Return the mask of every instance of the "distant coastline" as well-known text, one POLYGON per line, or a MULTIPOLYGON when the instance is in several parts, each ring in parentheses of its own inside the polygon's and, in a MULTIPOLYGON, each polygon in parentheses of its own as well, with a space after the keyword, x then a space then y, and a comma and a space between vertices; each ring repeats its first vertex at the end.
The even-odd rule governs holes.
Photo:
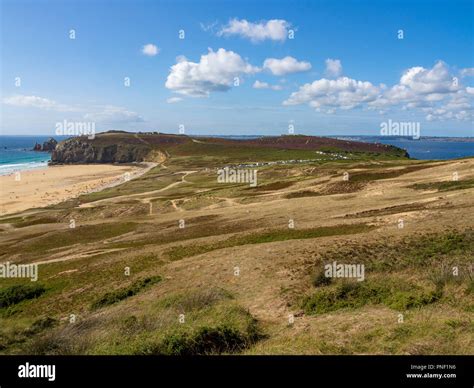
MULTIPOLYGON (((474 157, 474 137, 449 137, 423 136, 416 140, 408 137, 391 137, 364 135, 335 135, 323 137, 352 141, 359 141, 392 145, 405 149, 412 158, 425 160, 432 159, 446 160, 467 157, 474 157)), ((21 135, 17 136, 9 135, 0 135, 0 175, 7 175, 19 171, 33 170, 39 168, 46 168, 50 159, 50 154, 45 152, 37 152, 32 150, 36 143, 41 144, 50 139, 51 135, 21 135)), ((196 138, 207 137, 248 140, 278 136, 275 135, 189 135, 196 138)), ((61 141, 70 137, 68 136, 61 136, 54 139, 61 141)))

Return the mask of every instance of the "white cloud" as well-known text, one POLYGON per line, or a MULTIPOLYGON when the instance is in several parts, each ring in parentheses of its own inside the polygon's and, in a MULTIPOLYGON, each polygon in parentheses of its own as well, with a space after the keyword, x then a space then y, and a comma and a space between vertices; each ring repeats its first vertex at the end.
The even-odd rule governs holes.
POLYGON ((418 66, 407 69, 402 75, 398 83, 388 89, 383 83, 377 86, 367 82, 358 81, 345 77, 340 77, 334 80, 324 78, 301 86, 298 91, 292 93, 283 104, 288 105, 307 104, 321 112, 332 113, 336 109, 349 109, 360 108, 381 110, 386 113, 387 109, 416 110, 426 113, 426 120, 470 120, 474 117, 472 100, 474 88, 463 86, 444 62, 438 61, 433 67, 428 69, 418 66))
POLYGON ((342 75, 342 65, 340 60, 338 59, 332 59, 328 58, 325 62, 326 66, 325 73, 327 77, 332 78, 337 78, 342 75))
POLYGON ((474 76, 474 67, 470 67, 472 68, 465 68, 460 71, 460 75, 463 77, 470 77, 474 76))
POLYGON ((238 76, 240 82, 240 76, 253 74, 261 70, 251 65, 243 59, 237 53, 220 48, 215 52, 210 48, 207 55, 202 55, 198 63, 189 61, 183 57, 178 58, 178 63, 172 66, 165 84, 166 88, 183 95, 198 97, 204 97, 215 91, 228 91, 232 86, 238 76))
POLYGON ((56 101, 41 97, 38 96, 16 95, 9 97, 3 98, 2 102, 7 105, 19 107, 35 108, 47 110, 51 110, 64 112, 69 111, 75 111, 78 109, 64 104, 57 103, 56 101))
POLYGON ((172 104, 172 103, 176 103, 181 101, 184 100, 180 97, 171 97, 167 99, 166 102, 172 104))
POLYGON ((143 46, 142 51, 143 54, 149 56, 155 56, 159 53, 160 49, 155 45, 150 43, 143 46))
POLYGON ((250 40, 255 43, 266 40, 281 41, 285 41, 287 37, 290 25, 287 21, 279 19, 275 19, 267 21, 262 21, 258 23, 253 23, 246 20, 232 19, 227 25, 222 27, 222 29, 216 34, 219 36, 228 36, 237 35, 250 40))
POLYGON ((422 108, 425 113, 427 113, 426 119, 429 121, 433 121, 438 120, 442 121, 455 119, 462 121, 466 120, 471 121, 474 119, 474 114, 473 110, 472 97, 468 94, 471 94, 467 87, 466 90, 461 90, 454 94, 449 95, 448 99, 440 104, 429 106, 422 108))
POLYGON ((253 85, 253 88, 258 89, 265 89, 278 90, 282 90, 282 86, 280 85, 272 85, 268 83, 256 80, 253 85))
POLYGON ((105 105, 95 112, 84 115, 84 119, 92 121, 99 123, 108 124, 120 124, 137 123, 145 121, 138 113, 128 110, 124 108, 111 105, 105 105))
POLYGON ((464 88, 459 81, 450 70, 447 64, 442 61, 439 61, 430 69, 418 66, 407 69, 402 75, 398 84, 387 90, 384 97, 392 105, 401 104, 407 110, 419 108, 428 113, 426 119, 430 121, 437 120, 451 119, 464 120, 472 116, 472 104, 469 100, 469 88, 464 88))
POLYGON ((84 119, 100 123, 109 123, 114 124, 133 123, 144 122, 143 118, 136 113, 137 112, 130 111, 124 108, 111 105, 81 106, 70 106, 58 103, 56 101, 41 97, 35 96, 16 95, 14 96, 3 98, 3 104, 19 107, 43 109, 43 110, 63 112, 90 112, 83 115, 84 119))
POLYGON ((264 61, 263 68, 271 71, 275 75, 280 76, 292 73, 301 72, 307 71, 311 69, 311 63, 303 61, 298 61, 294 58, 290 56, 286 56, 285 58, 280 59, 272 58, 268 58, 264 61))
POLYGON ((284 101, 284 105, 290 105, 307 104, 315 108, 319 111, 328 112, 332 113, 336 109, 352 109, 366 103, 376 100, 380 94, 382 86, 376 86, 366 81, 359 81, 345 77, 336 80, 322 79, 301 86, 297 92, 292 93, 288 99, 284 101))
POLYGON ((405 71, 400 80, 399 85, 409 90, 415 94, 449 93, 454 92, 460 89, 460 86, 454 82, 454 77, 451 75, 447 66, 444 62, 438 61, 433 67, 432 69, 426 69, 422 67, 413 67, 405 71))

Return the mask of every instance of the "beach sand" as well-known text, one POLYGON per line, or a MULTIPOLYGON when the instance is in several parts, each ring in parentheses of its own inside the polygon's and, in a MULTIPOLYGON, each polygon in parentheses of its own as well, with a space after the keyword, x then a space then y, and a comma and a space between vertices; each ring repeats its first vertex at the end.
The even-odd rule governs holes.
POLYGON ((138 166, 123 166, 99 164, 95 165, 60 165, 19 172, 19 175, 14 173, 0 177, 0 215, 11 214, 33 208, 48 206, 83 194, 114 186, 142 174, 152 168, 154 164, 145 164, 138 166))

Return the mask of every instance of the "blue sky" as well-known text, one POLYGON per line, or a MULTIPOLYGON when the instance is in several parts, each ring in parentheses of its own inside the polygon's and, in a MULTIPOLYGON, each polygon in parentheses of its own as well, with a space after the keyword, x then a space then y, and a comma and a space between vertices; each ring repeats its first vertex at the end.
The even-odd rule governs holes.
POLYGON ((389 120, 419 122, 422 136, 473 136, 474 54, 473 3, 469 1, 231 1, 20 1, 2 0, 2 112, 1 129, 3 134, 53 134, 57 121, 94 122, 98 131, 113 129, 176 132, 181 124, 189 134, 286 134, 291 123, 297 133, 323 135, 380 134, 380 124, 389 120), (144 45, 152 45, 148 55, 143 52, 144 45), (130 77, 130 86, 124 86, 124 77, 130 77), (75 39, 70 39, 70 30, 75 30, 75 39), (184 30, 184 39, 179 39, 179 30, 184 30))

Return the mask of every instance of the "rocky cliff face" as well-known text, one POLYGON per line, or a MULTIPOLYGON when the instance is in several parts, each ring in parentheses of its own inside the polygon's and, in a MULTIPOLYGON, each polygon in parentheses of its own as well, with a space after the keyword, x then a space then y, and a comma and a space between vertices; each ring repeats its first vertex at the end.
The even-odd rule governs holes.
POLYGON ((270 148, 300 150, 307 150, 323 152, 365 152, 374 156, 381 155, 404 158, 408 157, 406 151, 396 147, 385 145, 341 140, 308 136, 284 136, 246 140, 239 140, 201 137, 197 139, 187 136, 156 133, 131 133, 115 131, 110 131, 97 134, 92 140, 85 136, 72 138, 61 142, 57 145, 52 153, 51 164, 92 163, 127 163, 148 161, 161 162, 173 155, 179 157, 191 156, 196 157, 212 156, 213 151, 222 156, 225 150, 232 150, 235 155, 237 150, 242 149, 242 160, 248 161, 249 149, 266 149, 270 148))
POLYGON ((110 144, 92 141, 86 138, 72 138, 59 143, 56 148, 52 153, 51 164, 97 163, 122 163, 141 162, 145 160, 151 149, 145 145, 129 144, 110 144))
POLYGON ((43 145, 39 144, 40 143, 35 143, 35 146, 33 147, 33 151, 37 151, 52 152, 56 147, 58 143, 54 138, 50 138, 50 139, 44 142, 43 145))
POLYGON ((42 151, 51 152, 55 149, 58 143, 54 138, 50 138, 49 140, 44 142, 42 147, 42 151))

